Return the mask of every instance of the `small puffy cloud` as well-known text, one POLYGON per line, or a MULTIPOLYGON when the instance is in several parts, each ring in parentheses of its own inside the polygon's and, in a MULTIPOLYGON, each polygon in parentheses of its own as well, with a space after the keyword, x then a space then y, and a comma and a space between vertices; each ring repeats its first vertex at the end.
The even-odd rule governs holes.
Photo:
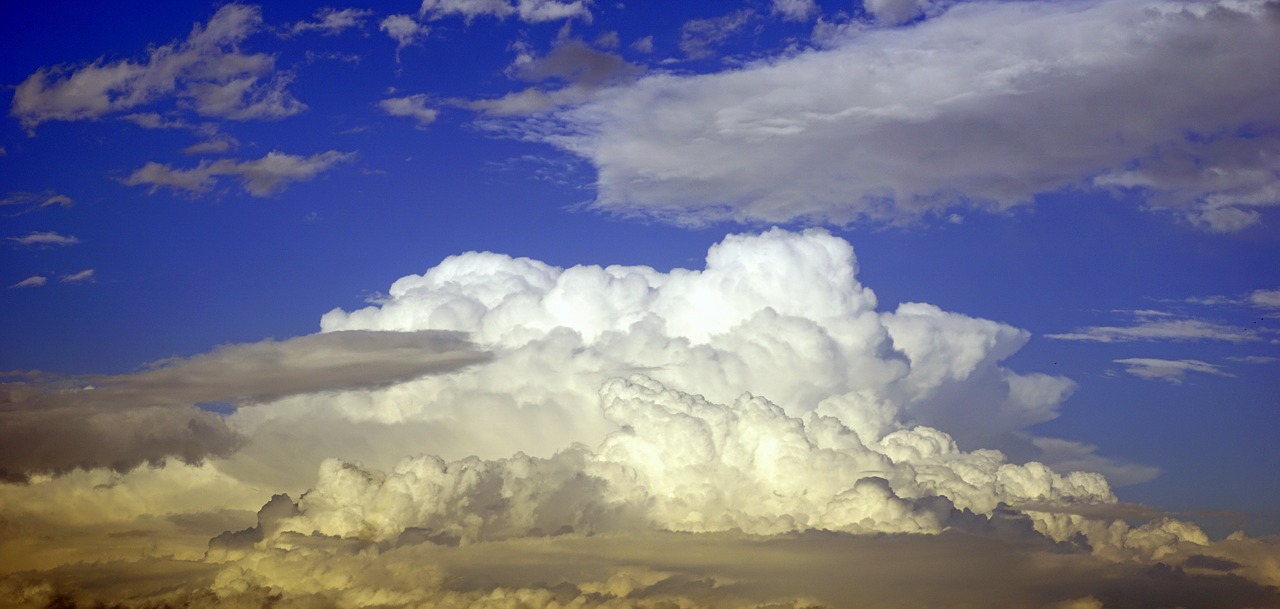
POLYGON ((372 10, 350 8, 338 10, 331 8, 323 8, 316 11, 313 21, 299 21, 292 26, 291 33, 296 34, 306 32, 318 32, 325 36, 332 36, 340 34, 349 29, 362 27, 366 18, 373 14, 372 10))
POLYGON ((200 408, 200 403, 230 401, 241 405, 280 399, 290 395, 382 386, 429 374, 442 373, 485 361, 489 355, 476 350, 455 332, 339 332, 275 341, 223 346, 203 355, 159 361, 143 372, 121 375, 0 384, 0 478, 15 480, 37 473, 64 473, 74 469, 109 468, 123 472, 144 463, 159 463, 171 455, 191 464, 211 455, 227 455, 241 445, 243 438, 228 425, 224 417, 200 408))
MULTIPOLYGON (((725 220, 756 222, 902 223, 974 208, 997 212, 1035 203, 1037 195, 1069 189, 1129 191, 1149 209, 1170 213, 1207 228, 1225 230, 1246 227, 1262 210, 1280 205, 1276 163, 1280 156, 1280 106, 1269 101, 1280 97, 1280 26, 1269 3, 1257 0, 1173 4, 1157 0, 1091 0, 1077 4, 1045 1, 947 3, 911 28, 853 28, 819 48, 786 54, 707 74, 654 74, 554 113, 551 120, 528 121, 524 131, 589 160, 597 171, 596 210, 695 225, 725 220)), ((706 54, 746 18, 736 13, 731 18, 688 26, 683 46, 690 55, 706 54)), ((875 3, 886 17, 903 7, 915 12, 923 3, 899 0, 875 3)))
POLYGON ((1187 374, 1192 372, 1229 377, 1236 376, 1223 370, 1220 366, 1197 360, 1169 360, 1153 358, 1126 358, 1114 360, 1118 364, 1125 366, 1125 372, 1143 379, 1164 381, 1176 384, 1181 384, 1187 374))
POLYGON ((219 9, 207 24, 195 26, 186 40, 152 48, 143 62, 124 60, 105 64, 101 61, 73 68, 64 66, 41 68, 17 86, 10 111, 29 131, 48 120, 84 120, 133 109, 171 97, 200 114, 242 120, 283 118, 302 111, 306 107, 287 92, 288 73, 276 72, 272 55, 241 53, 238 46, 263 23, 258 7, 229 3, 219 9))
POLYGON ((398 61, 400 51, 426 37, 429 32, 429 28, 419 23, 413 16, 404 14, 395 14, 387 17, 380 22, 379 29, 384 32, 397 43, 396 56, 398 61))
POLYGON ((62 283, 85 283, 94 281, 95 269, 85 269, 74 273, 64 275, 59 278, 62 283))
POLYGON ((639 53, 645 54, 649 54, 654 51, 653 36, 645 36, 634 41, 630 46, 631 49, 639 53))
POLYGON ((696 59, 708 57, 714 54, 716 48, 748 25, 756 16, 755 12, 749 9, 742 9, 720 17, 691 20, 681 26, 679 47, 688 57, 696 59))
POLYGON ((1249 303, 1256 307, 1265 309, 1280 310, 1280 289, 1273 289, 1269 290, 1261 289, 1251 293, 1248 298, 1249 303))
POLYGON ((34 245, 57 246, 78 244, 80 241, 77 237, 62 235, 56 232, 48 231, 43 232, 33 232, 21 237, 9 237, 8 239, 22 245, 34 245))
POLYGON ((165 164, 150 162, 136 170, 123 180, 124 184, 132 186, 149 186, 152 193, 163 187, 193 195, 199 195, 210 191, 222 176, 230 176, 240 179, 243 189, 252 196, 263 197, 275 194, 294 182, 310 180, 338 164, 351 158, 354 154, 329 151, 305 157, 273 151, 260 159, 245 161, 223 159, 211 162, 203 161, 196 167, 188 169, 177 169, 165 164))
POLYGON ((569 2, 558 0, 423 0, 418 15, 436 19, 452 15, 458 15, 469 21, 479 16, 490 16, 502 19, 513 16, 526 23, 536 23, 577 18, 588 22, 592 19, 589 0, 576 0, 569 2))
POLYGON ((1246 328, 1221 324, 1201 319, 1183 317, 1160 311, 1133 311, 1134 324, 1126 326, 1088 326, 1065 333, 1047 334, 1048 339, 1083 341, 1108 343, 1142 341, 1188 341, 1211 340, 1239 343, 1263 340, 1256 331, 1246 328))
POLYGON ((20 288, 39 287, 47 284, 48 278, 44 276, 37 275, 29 277, 9 286, 11 288, 20 288))
POLYGON ((40 193, 26 192, 13 192, 0 199, 0 208, 12 208, 17 210, 12 215, 19 215, 50 207, 59 207, 68 208, 74 206, 74 201, 68 196, 51 191, 45 191, 40 193))
POLYGON ((786 20, 795 21, 807 21, 815 14, 821 11, 814 0, 773 0, 771 9, 773 13, 780 15, 786 20))
POLYGON ((407 96, 384 99, 379 102, 379 105, 388 115, 415 119, 417 129, 424 129, 436 120, 439 111, 426 105, 431 98, 423 93, 407 96))

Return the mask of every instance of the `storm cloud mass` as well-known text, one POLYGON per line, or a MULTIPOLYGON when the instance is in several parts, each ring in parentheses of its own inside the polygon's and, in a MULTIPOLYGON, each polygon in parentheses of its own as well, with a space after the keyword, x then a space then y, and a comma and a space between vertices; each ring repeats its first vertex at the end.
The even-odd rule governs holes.
MULTIPOLYGON (((856 281, 857 262, 850 244, 821 230, 730 236, 710 250, 703 270, 581 266, 567 269, 492 253, 457 254, 421 275, 404 277, 373 307, 325 314, 320 335, 234 346, 103 382, 123 398, 155 392, 187 400, 237 399, 239 409, 212 419, 237 433, 245 448, 230 456, 210 452, 201 465, 167 461, 115 475, 110 487, 153 496, 115 523, 83 515, 84 500, 57 490, 76 476, 43 477, 1 489, 17 547, 61 508, 78 512, 82 535, 185 535, 166 558, 134 565, 153 579, 96 585, 84 566, 8 576, 2 584, 22 606, 133 598, 126 606, 321 606, 325 607, 508 606, 528 607, 813 605, 965 607, 990 599, 1025 607, 1172 607, 1276 606, 1276 545, 1242 537, 1214 543, 1195 525, 1148 512, 1130 524, 1103 473, 1061 470, 995 450, 1081 444, 1029 435, 1028 427, 1056 416, 1074 384, 1058 376, 1015 372, 1000 365, 1029 338, 1025 331, 918 303, 878 312, 874 292, 856 281), (204 549, 189 541, 196 531, 239 520, 268 479, 259 470, 310 461, 314 477, 264 502, 252 526, 209 535, 204 549), (381 437, 394 425, 427 431, 422 436, 391 436, 402 458, 367 464, 352 460, 359 444, 279 453, 269 445, 288 441, 301 449, 330 437, 381 437), (235 499, 197 523, 157 525, 186 511, 184 500, 154 481, 170 473, 196 478, 181 495, 218 494, 235 499), (915 576, 885 564, 885 556, 933 562, 915 576)), ((1105 469, 1139 468, 1092 455, 1105 469)), ((122 560, 121 549, 102 549, 97 557, 122 560)), ((93 502, 119 502, 108 489, 93 502)))

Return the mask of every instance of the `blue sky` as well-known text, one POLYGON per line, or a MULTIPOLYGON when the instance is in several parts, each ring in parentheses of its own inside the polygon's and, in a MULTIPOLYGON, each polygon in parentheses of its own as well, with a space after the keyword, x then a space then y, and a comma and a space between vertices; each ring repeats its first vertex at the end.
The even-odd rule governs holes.
MULTIPOLYGON (((1196 522, 1217 538, 1239 527, 1254 535, 1280 534, 1279 449, 1272 440, 1280 395, 1280 163, 1280 46, 1274 6, 1263 2, 963 2, 919 0, 660 3, 428 0, 418 4, 176 4, 159 11, 141 2, 0 5, 0 73, 10 104, 0 130, 1 367, 13 392, 44 392, 112 377, 125 385, 159 368, 233 356, 224 345, 277 345, 324 330, 461 331, 497 361, 518 359, 514 334, 485 334, 508 319, 475 322, 404 321, 399 312, 429 306, 390 287, 464 252, 493 252, 561 268, 616 265, 702 270, 708 250, 731 234, 756 235, 780 226, 807 253, 814 226, 853 247, 858 283, 876 294, 875 310, 887 315, 904 303, 928 303, 946 312, 933 346, 971 331, 995 354, 1004 340, 957 319, 991 320, 1029 333, 1007 352, 901 404, 896 425, 941 427, 965 451, 998 448, 1014 463, 1042 460, 1062 475, 1076 468, 1104 473, 1120 501, 1196 522), (1036 392, 1070 384, 1045 416, 984 435, 981 409, 964 408, 986 394, 985 368, 993 375, 1036 375, 1036 392), (325 313, 368 308, 368 318, 330 322, 325 313)), ((245 463, 270 463, 271 422, 304 416, 290 403, 338 391, 368 391, 376 403, 405 378, 371 378, 277 393, 195 392, 227 407, 212 422, 254 449, 212 448, 202 458, 242 485, 236 509, 254 510, 276 490, 298 493, 316 483, 314 473, 280 489, 245 463)), ((0 474, 70 476, 61 461, 5 457, 0 474)), ((510 449, 549 452, 571 440, 597 444, 606 428, 583 429, 510 449)), ((927 355, 902 346, 914 339, 887 317, 888 349, 922 369, 927 355)), ((434 450, 396 436, 386 460, 434 450)), ((722 391, 659 376, 673 390, 715 398, 722 391)), ((794 417, 822 407, 764 393, 794 417)), ((712 318, 737 305, 687 298, 712 318)), ((124 461, 156 464, 183 454, 166 449, 124 461)), ((89 455, 76 466, 140 474, 89 455)), ((471 450, 488 459, 507 454, 479 440, 471 450)), ((318 423, 304 442, 338 437, 318 423)), ((654 309, 678 343, 675 317, 654 309)), ((189 409, 199 399, 151 397, 189 409)), ((571 325, 591 352, 591 329, 571 325)), ((843 327, 812 318, 834 337, 843 327)), ((542 327, 536 314, 512 327, 542 327)), ((469 450, 462 439, 439 452, 469 450)))

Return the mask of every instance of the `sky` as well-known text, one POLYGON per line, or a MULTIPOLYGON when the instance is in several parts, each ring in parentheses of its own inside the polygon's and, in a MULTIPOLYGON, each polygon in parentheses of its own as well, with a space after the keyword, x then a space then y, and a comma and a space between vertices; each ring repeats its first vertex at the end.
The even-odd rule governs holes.
POLYGON ((1280 321, 1280 4, 1261 0, 757 0, 686 3, 585 0, 432 0, 379 3, 144 3, 0 3, 0 79, 7 99, 0 151, 0 607, 529 607, 1154 607, 1280 607, 1280 321))

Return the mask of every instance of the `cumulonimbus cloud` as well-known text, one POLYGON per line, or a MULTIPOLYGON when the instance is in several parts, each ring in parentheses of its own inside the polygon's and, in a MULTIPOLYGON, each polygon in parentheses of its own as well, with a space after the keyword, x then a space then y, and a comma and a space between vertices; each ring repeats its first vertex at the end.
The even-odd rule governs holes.
MULTIPOLYGON (((725 219, 742 221, 903 222, 959 206, 1001 210, 1034 202, 1037 195, 1072 188, 1136 191, 1151 209, 1170 211, 1208 230, 1234 231, 1257 222, 1259 209, 1280 204, 1280 111, 1270 100, 1280 97, 1280 31, 1273 4, 1259 0, 1188 3, 1163 0, 1092 0, 1084 2, 948 2, 944 11, 904 28, 852 27, 820 47, 712 74, 656 74, 600 93, 585 102, 524 124, 525 133, 587 158, 597 169, 595 209, 696 225, 725 219)), ((886 20, 894 21, 928 3, 881 2, 886 20)))

